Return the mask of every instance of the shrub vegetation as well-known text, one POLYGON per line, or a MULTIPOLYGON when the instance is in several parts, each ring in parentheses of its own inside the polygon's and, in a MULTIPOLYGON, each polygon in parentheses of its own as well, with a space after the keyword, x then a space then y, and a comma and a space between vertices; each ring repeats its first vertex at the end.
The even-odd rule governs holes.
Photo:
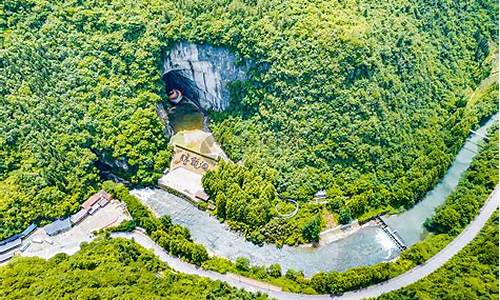
POLYGON ((130 0, 90 1, 4 0, 1 11, 0 100, 0 239, 26 228, 35 218, 52 219, 72 213, 99 185, 98 166, 109 165, 113 172, 134 184, 153 184, 168 164, 171 155, 155 107, 167 97, 160 79, 161 58, 173 43, 183 40, 230 48, 242 59, 254 61, 248 82, 234 82, 230 109, 222 113, 212 113, 212 130, 233 161, 243 160, 246 170, 261 177, 263 190, 248 194, 247 188, 217 179, 251 204, 235 209, 241 199, 226 199, 227 218, 234 219, 243 230, 255 232, 255 222, 269 221, 266 232, 250 234, 254 240, 293 244, 307 241, 301 235, 304 226, 317 212, 298 214, 295 227, 269 218, 269 191, 275 189, 284 197, 307 202, 317 190, 326 189, 330 198, 339 200, 339 209, 348 208, 354 218, 379 207, 412 207, 441 176, 471 129, 496 109, 496 96, 469 104, 467 96, 490 71, 490 45, 498 42, 498 1, 362 1, 192 0, 188 1, 130 0), (263 214, 262 220, 243 216, 241 210, 263 214))
POLYGON ((225 283, 196 276, 181 274, 171 270, 148 250, 129 240, 121 239, 100 239, 88 244, 84 243, 81 250, 74 255, 59 254, 48 260, 33 257, 27 258, 23 257, 15 259, 7 265, 0 268, 0 298, 5 299, 191 299, 195 300, 202 299, 269 299, 265 294, 253 294, 230 287, 225 283))

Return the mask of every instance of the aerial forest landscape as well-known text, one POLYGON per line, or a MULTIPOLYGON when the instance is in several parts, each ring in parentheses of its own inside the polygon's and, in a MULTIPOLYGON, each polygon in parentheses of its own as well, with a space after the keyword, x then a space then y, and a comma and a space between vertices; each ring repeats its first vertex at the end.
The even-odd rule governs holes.
POLYGON ((491 0, 380 1, 338 0, 148 0, 64 1, 42 0, 3 0, 0 9, 0 299, 499 299, 499 82, 498 78, 499 2, 491 0))

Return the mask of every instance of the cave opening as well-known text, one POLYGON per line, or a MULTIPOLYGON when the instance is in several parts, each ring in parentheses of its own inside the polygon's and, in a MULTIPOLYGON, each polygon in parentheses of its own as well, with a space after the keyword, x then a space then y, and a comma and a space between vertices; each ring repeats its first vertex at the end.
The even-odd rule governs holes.
POLYGON ((186 70, 170 70, 163 75, 162 79, 165 84, 167 93, 173 90, 178 90, 182 95, 182 100, 176 104, 169 102, 172 106, 168 111, 168 116, 169 122, 173 129, 174 133, 177 133, 183 131, 200 129, 201 130, 205 130, 205 125, 206 113, 201 106, 199 101, 200 93, 199 89, 194 81, 185 74, 186 70))
POLYGON ((185 74, 186 70, 170 70, 163 75, 161 79, 165 82, 167 92, 170 92, 172 90, 179 90, 183 95, 185 97, 192 101, 196 104, 199 104, 199 89, 194 81, 185 74))

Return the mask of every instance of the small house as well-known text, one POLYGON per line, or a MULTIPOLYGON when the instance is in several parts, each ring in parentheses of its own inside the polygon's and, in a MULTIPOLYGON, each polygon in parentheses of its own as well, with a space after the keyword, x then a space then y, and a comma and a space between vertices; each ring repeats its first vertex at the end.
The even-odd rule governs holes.
POLYGON ((74 214, 70 217, 71 222, 73 225, 78 223, 84 219, 87 215, 88 214, 88 210, 82 208, 81 210, 74 214))
POLYGON ((65 231, 71 228, 71 221, 69 217, 65 219, 59 219, 49 224, 44 227, 45 232, 50 236, 52 236, 64 231, 65 231))
POLYGON ((85 209, 90 210, 92 206, 102 200, 105 201, 109 202, 112 198, 110 194, 103 190, 102 190, 97 193, 93 195, 83 203, 82 203, 81 207, 85 209))
POLYGON ((37 227, 38 226, 34 223, 33 223, 27 227, 20 235, 21 235, 21 238, 24 238, 30 235, 37 227))

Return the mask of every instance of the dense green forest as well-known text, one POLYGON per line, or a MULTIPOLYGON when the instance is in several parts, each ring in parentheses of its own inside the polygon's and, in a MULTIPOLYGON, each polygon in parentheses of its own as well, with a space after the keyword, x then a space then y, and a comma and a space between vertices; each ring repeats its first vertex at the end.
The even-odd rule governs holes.
MULTIPOLYGON (((100 185, 96 161, 110 164, 114 172, 134 184, 153 184, 169 162, 170 154, 160 121, 155 112, 155 105, 165 99, 164 87, 160 80, 162 55, 177 41, 184 40, 231 48, 240 58, 254 61, 255 68, 247 82, 233 84, 233 103, 227 112, 213 114, 212 130, 233 161, 242 159, 249 170, 258 169, 260 174, 277 174, 275 178, 262 178, 265 187, 269 181, 283 197, 306 201, 319 189, 326 189, 339 213, 341 208, 345 220, 382 207, 411 206, 440 178, 469 129, 496 110, 495 100, 468 105, 466 95, 489 73, 491 44, 497 42, 498 5, 496 1, 463 2, 446 0, 413 2, 404 0, 378 1, 275 1, 245 0, 133 1, 127 0, 89 1, 5 0, 1 9, 0 94, 0 209, 0 239, 20 230, 38 217, 42 220, 60 217, 76 210, 78 205, 100 185)), ((314 211, 303 224, 311 224, 317 216, 314 211)), ((285 242, 300 242, 302 237, 296 236, 285 242)))
POLYGON ((437 233, 449 233, 455 235, 459 234, 463 228, 475 218, 483 204, 485 199, 495 187, 499 180, 497 171, 499 162, 498 159, 499 147, 498 124, 491 129, 490 140, 488 143, 484 144, 478 156, 474 159, 466 173, 462 179, 460 184, 450 197, 447 198, 445 203, 436 210, 436 214, 431 219, 426 222, 426 227, 430 230, 437 233))
MULTIPOLYGON (((350 222, 355 215, 361 222, 380 213, 392 210, 389 204, 370 210, 363 214, 357 216, 354 209, 345 203, 346 197, 330 197, 325 204, 320 204, 314 201, 300 203, 299 213, 291 218, 281 218, 277 211, 294 211, 294 205, 287 202, 283 196, 279 196, 276 187, 279 176, 275 169, 265 168, 255 168, 232 163, 223 162, 214 170, 207 173, 203 178, 203 185, 206 191, 214 200, 216 207, 215 214, 221 220, 227 220, 228 225, 232 228, 243 232, 248 239, 258 244, 265 242, 271 242, 278 245, 288 244, 292 245, 307 242, 318 242, 320 229, 326 225, 325 216, 337 215, 338 222, 344 224, 350 222)), ((475 90, 474 103, 476 109, 467 111, 460 110, 460 131, 467 135, 470 125, 465 124, 469 118, 479 115, 488 115, 495 110, 498 102, 498 87, 497 82, 475 90)), ((475 202, 474 206, 476 209, 498 180, 494 172, 480 174, 487 177, 489 183, 483 182, 485 178, 479 177, 472 173, 467 173, 484 186, 481 193, 469 190, 475 202)), ((450 217, 450 211, 455 209, 448 207, 445 211, 439 210, 436 219, 441 218, 443 222, 460 222, 467 225, 475 214, 477 210, 468 210, 468 214, 465 218, 459 219, 460 214, 453 211, 450 217)), ((474 170, 478 168, 477 164, 485 163, 498 149, 494 149, 495 145, 488 144, 489 153, 485 151, 471 168, 474 170)), ((470 196, 462 194, 467 187, 461 187, 461 191, 454 196, 455 200, 448 201, 469 201, 470 196)), ((495 167, 498 162, 490 160, 486 162, 495 167)), ((471 124, 483 121, 474 120, 471 124)), ((455 206, 461 206, 458 202, 455 206)))
POLYGON ((195 300, 202 299, 269 299, 266 295, 250 293, 232 288, 226 284, 219 281, 212 281, 205 278, 177 273, 173 271, 150 252, 132 241, 121 239, 109 239, 101 238, 89 244, 83 244, 81 250, 74 255, 59 254, 48 260, 37 258, 19 258, 0 268, 0 298, 5 299, 191 299, 195 300))
MULTIPOLYGON (((233 228, 243 231, 248 238, 257 243, 265 241, 279 244, 293 244, 317 240, 317 235, 307 235, 307 229, 326 213, 333 213, 338 223, 348 223, 353 218, 366 219, 378 213, 412 205, 423 197, 443 174, 470 130, 498 109, 498 87, 495 83, 481 90, 471 102, 470 93, 490 71, 488 41, 497 41, 497 20, 489 13, 498 11, 496 4, 463 4, 439 2, 435 7, 426 2, 403 6, 390 1, 381 4, 344 2, 338 4, 346 9, 339 11, 319 4, 302 14, 296 7, 284 9, 284 13, 274 18, 285 23, 278 25, 259 20, 270 28, 257 45, 279 45, 283 39, 290 41, 288 45, 272 50, 266 61, 269 65, 268 72, 255 74, 255 85, 236 86, 235 100, 229 112, 213 114, 215 121, 212 128, 218 140, 234 161, 245 161, 245 166, 226 164, 205 176, 204 186, 215 201, 217 208, 216 214, 233 228), (301 210, 294 219, 276 218, 275 205, 283 202, 277 197, 263 196, 272 184, 283 199, 291 198, 301 201, 301 210), (308 201, 317 190, 327 189, 330 202, 322 207, 308 201), (478 14, 475 18, 467 17, 473 6, 478 14), (277 31, 289 33, 278 37, 273 34, 277 31), (337 27, 339 19, 350 20, 337 27), (328 31, 335 22, 335 33, 328 31), (284 17, 289 11, 293 20, 284 17), (381 20, 382 15, 395 16, 381 20), (263 218, 253 217, 258 211, 263 218), (314 18, 315 13, 323 17, 314 18)), ((251 24, 251 32, 260 30, 257 25, 251 24)))
POLYGON ((112 6, 100 1, 7 1, 2 2, 2 48, 0 62, 0 191, 0 238, 21 230, 36 218, 49 219, 63 216, 78 209, 79 204, 95 190, 99 183, 98 171, 95 166, 98 156, 104 161, 120 161, 129 169, 119 174, 133 183, 153 183, 168 163, 170 154, 167 150, 167 142, 162 135, 163 131, 155 110, 155 104, 161 101, 161 88, 158 82, 159 70, 156 64, 160 56, 160 41, 150 30, 156 26, 154 22, 142 22, 140 16, 153 21, 153 11, 143 10, 131 2, 116 2, 112 6))
MULTIPOLYGON (((73 298, 99 295, 103 298, 124 297, 136 295, 153 298, 167 295, 174 298, 261 299, 265 296, 253 296, 241 291, 236 291, 224 284, 197 277, 173 273, 150 253, 133 242, 120 239, 110 241, 104 238, 90 244, 83 244, 82 250, 73 256, 59 255, 48 261, 36 258, 19 258, 0 270, 0 298, 58 298, 62 295, 73 298), (61 289, 60 280, 73 282, 61 289)), ((104 188, 126 202, 135 222, 125 224, 120 229, 130 229, 137 225, 144 227, 153 238, 171 253, 197 264, 201 262, 203 268, 220 272, 233 272, 282 286, 285 290, 310 293, 340 293, 370 285, 394 277, 427 260, 445 246, 465 224, 458 224, 447 233, 433 234, 405 251, 397 261, 353 269, 343 272, 319 273, 310 280, 305 278, 301 271, 289 270, 283 273, 279 265, 272 265, 267 267, 251 266, 246 259, 240 258, 234 263, 222 258, 208 257, 202 247, 190 242, 188 230, 172 224, 167 216, 157 219, 122 185, 106 182, 104 188), (175 249, 169 245, 179 245, 175 249)), ((479 236, 473 242, 435 274, 413 285, 381 297, 387 299, 462 298, 468 299, 487 298, 498 294, 498 214, 495 214, 479 236)), ((476 193, 481 195, 480 202, 471 203, 471 208, 459 212, 477 211, 498 181, 497 169, 498 155, 498 128, 493 128, 489 136, 490 140, 485 144, 460 182, 459 186, 440 209, 445 209, 459 199, 466 189, 470 195, 476 193)))
POLYGON ((264 29, 248 56, 254 57, 261 47, 274 49, 261 55, 269 66, 268 71, 256 75, 256 84, 239 89, 233 111, 217 115, 212 129, 224 148, 235 161, 242 159, 250 169, 272 168, 278 171, 275 188, 285 197, 306 201, 318 190, 326 189, 338 214, 343 207, 345 216, 359 216, 373 209, 390 206, 410 206, 420 199, 443 174, 471 127, 496 110, 497 96, 469 107, 465 95, 487 75, 490 67, 486 58, 489 52, 488 41, 497 39, 497 4, 492 2, 461 3, 449 1, 429 2, 375 1, 340 1, 333 5, 323 0, 299 7, 283 2, 281 13, 247 25, 243 16, 239 21, 249 27, 245 37, 238 36, 238 45, 244 44, 246 38, 264 29))
MULTIPOLYGON (((131 230, 137 225, 145 228, 149 235, 161 246, 169 252, 205 269, 223 273, 230 272, 265 281, 281 287, 285 290, 298 293, 321 294, 335 294, 357 289, 381 282, 397 276, 426 261, 446 246, 478 213, 480 208, 498 183, 499 140, 498 131, 498 126, 493 126, 488 135, 489 139, 481 144, 480 151, 460 180, 457 188, 438 209, 433 219, 426 222, 426 226, 433 231, 422 240, 404 251, 396 261, 379 263, 371 266, 353 268, 343 272, 319 272, 309 279, 299 270, 292 270, 282 271, 279 263, 268 266, 254 266, 245 258, 240 258, 233 262, 225 258, 209 256, 205 248, 191 240, 189 233, 185 228, 172 224, 168 216, 164 216, 158 219, 134 196, 130 194, 125 186, 108 181, 104 183, 104 188, 115 196, 125 202, 134 220, 132 224, 128 222, 118 229, 123 230, 131 230), (440 211, 455 209, 461 222, 453 223, 453 227, 443 227, 440 223, 440 211), (457 201, 461 201, 461 209, 457 209, 457 201)), ((221 169, 234 170, 232 165, 225 166, 221 169)))
POLYGON ((215 170, 207 173, 202 180, 206 192, 211 195, 216 205, 215 215, 221 220, 228 220, 228 225, 233 229, 242 231, 249 240, 257 244, 261 244, 265 241, 274 243, 278 245, 304 243, 302 242, 318 241, 320 228, 319 216, 321 209, 317 205, 307 204, 302 206, 294 217, 290 219, 280 217, 277 209, 285 213, 294 211, 295 206, 284 199, 280 199, 274 186, 277 173, 271 169, 266 168, 259 171, 256 167, 251 169, 233 163, 221 162, 215 170), (314 229, 314 234, 308 234, 310 228, 314 229))
MULTIPOLYGON (((148 252, 143 252, 140 247, 128 241, 119 240, 109 241, 103 239, 89 245, 83 244, 83 250, 74 256, 59 255, 48 261, 32 258, 22 258, 13 262, 8 266, 0 269, 0 296, 25 298, 31 296, 41 298, 52 298, 63 292, 69 296, 86 295, 90 293, 113 297, 119 292, 128 295, 141 291, 145 295, 181 294, 185 297, 191 298, 200 295, 204 297, 252 297, 245 293, 235 291, 220 283, 212 283, 204 279, 171 273, 148 252), (73 284, 62 291, 52 283, 70 279, 73 284), (28 289, 24 284, 29 276, 30 286, 41 289, 28 289), (166 282, 161 281, 166 277, 166 282)), ((434 234, 403 252, 397 261, 352 269, 345 272, 320 273, 307 280, 300 271, 292 270, 282 271, 279 265, 264 266, 251 266, 246 259, 240 258, 235 263, 222 258, 209 257, 203 246, 192 243, 187 229, 172 224, 169 217, 155 218, 149 210, 143 206, 137 198, 129 194, 126 187, 109 182, 104 183, 104 188, 126 203, 134 221, 123 225, 119 230, 130 230, 136 225, 143 227, 154 240, 169 252, 206 269, 222 272, 232 272, 273 283, 293 292, 320 293, 339 293, 367 286, 394 277, 427 260, 447 244, 466 224, 461 222, 445 233, 434 234)), ((498 131, 496 127, 490 131, 489 139, 462 178, 457 189, 439 210, 455 206, 455 202, 467 192, 468 196, 477 194, 481 196, 468 205, 462 205, 466 209, 457 211, 463 219, 469 218, 472 210, 474 215, 498 181, 497 167, 498 157, 498 131)), ((476 249, 464 263, 480 261, 476 269, 468 271, 468 280, 477 275, 475 270, 492 272, 495 255, 498 253, 493 243, 475 240, 475 245, 466 249, 476 249)), ((460 289, 455 289, 455 294, 475 292, 490 295, 496 285, 489 273, 484 273, 485 282, 470 284, 460 289)), ((494 226, 490 225, 485 229, 486 233, 478 238, 489 237, 494 226)), ((450 280, 456 277, 456 270, 444 277, 450 280)), ((429 293, 441 293, 447 291, 431 289, 429 293)), ((408 293, 415 293, 414 287, 408 293)))
POLYGON ((444 204, 437 209, 434 217, 426 222, 426 226, 434 232, 402 252, 398 260, 388 263, 381 263, 371 266, 351 269, 345 272, 319 273, 313 276, 310 283, 315 290, 320 293, 338 293, 371 285, 394 277, 407 271, 416 265, 422 264, 443 248, 471 222, 490 194, 498 183, 498 173, 499 151, 498 143, 499 139, 498 126, 493 126, 488 136, 489 140, 483 143, 479 153, 473 160, 470 167, 461 178, 456 189, 449 195, 444 204), (453 217, 450 221, 452 226, 443 226, 450 224, 442 218, 442 213, 453 209, 453 217))
POLYGON ((498 213, 496 213, 473 241, 442 267, 437 271, 414 284, 394 292, 386 294, 377 299, 398 300, 421 299, 498 299, 499 291, 499 266, 499 232, 498 213))

